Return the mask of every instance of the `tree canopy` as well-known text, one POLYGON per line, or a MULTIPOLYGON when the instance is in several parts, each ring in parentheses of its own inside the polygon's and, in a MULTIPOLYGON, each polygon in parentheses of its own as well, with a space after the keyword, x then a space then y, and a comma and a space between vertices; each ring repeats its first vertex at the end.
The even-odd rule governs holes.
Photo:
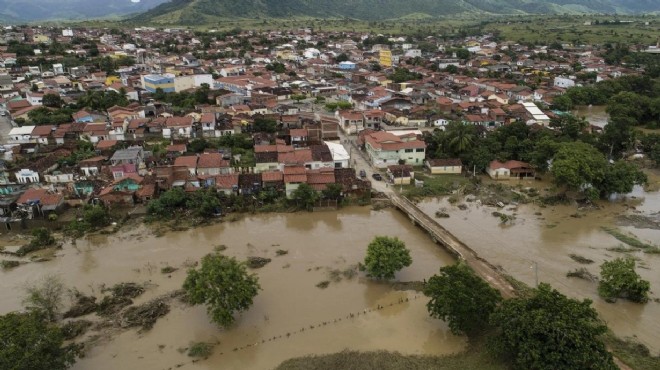
POLYGON ((475 274, 467 265, 459 263, 454 265, 442 267, 439 275, 432 276, 424 286, 424 294, 430 298, 427 308, 431 316, 448 322, 449 327, 454 334, 464 334, 472 335, 480 332, 488 328, 489 317, 502 299, 500 293, 475 274))
POLYGON ((380 279, 393 279, 397 271, 412 264, 412 259, 409 251, 405 246, 404 242, 395 237, 377 236, 372 241, 367 248, 367 254, 364 261, 364 265, 369 276, 380 279))
POLYGON ((253 299, 261 288, 256 275, 248 273, 244 264, 239 262, 234 258, 216 254, 209 254, 202 258, 200 269, 190 269, 183 285, 192 304, 205 304, 212 320, 220 326, 227 327, 235 321, 234 313, 247 310, 253 303, 253 299))
POLYGON ((642 303, 648 301, 648 293, 650 289, 650 284, 648 281, 641 279, 640 275, 635 271, 635 261, 631 258, 618 258, 611 261, 604 262, 601 266, 601 278, 598 289, 599 295, 609 301, 614 301, 618 298, 624 298, 634 302, 642 303))
POLYGON ((79 352, 78 347, 74 345, 64 346, 64 340, 62 332, 58 327, 45 321, 39 313, 10 313, 0 317, 0 365, 0 369, 23 370, 64 370, 73 365, 79 352))
POLYGON ((591 306, 591 301, 587 300, 580 301, 568 298, 547 284, 540 284, 529 297, 520 297, 503 301, 491 317, 492 324, 500 331, 493 339, 495 348, 501 355, 510 358, 516 369, 536 369, 541 370, 576 369, 613 370, 617 369, 602 340, 602 335, 607 332, 607 326, 598 318, 598 314, 591 306))

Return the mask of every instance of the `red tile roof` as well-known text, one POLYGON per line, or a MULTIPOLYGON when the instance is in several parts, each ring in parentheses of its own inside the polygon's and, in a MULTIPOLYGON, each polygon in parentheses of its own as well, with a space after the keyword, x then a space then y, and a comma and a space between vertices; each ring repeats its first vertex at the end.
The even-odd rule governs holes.
POLYGON ((195 168, 197 167, 198 157, 196 156, 180 156, 175 159, 174 166, 184 166, 188 168, 195 168))

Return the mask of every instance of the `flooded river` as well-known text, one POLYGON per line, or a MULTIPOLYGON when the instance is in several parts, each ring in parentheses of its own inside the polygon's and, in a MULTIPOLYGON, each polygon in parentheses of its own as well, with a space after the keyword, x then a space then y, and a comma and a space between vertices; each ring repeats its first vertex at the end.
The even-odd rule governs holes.
POLYGON ((591 124, 596 126, 603 127, 607 124, 609 119, 609 115, 606 111, 606 106, 577 106, 571 113, 576 116, 585 117, 587 121, 591 124))
POLYGON ((361 276, 332 283, 324 290, 315 285, 328 279, 329 270, 350 268, 363 259, 367 245, 375 235, 399 236, 411 250, 413 264, 396 275, 399 281, 422 280, 437 272, 441 266, 453 263, 452 258, 398 212, 390 209, 375 212, 363 207, 346 209, 338 212, 251 216, 240 221, 169 233, 162 237, 154 237, 143 225, 124 230, 117 236, 99 236, 65 245, 54 261, 24 265, 13 270, 0 272, 0 312, 4 313, 21 308, 21 286, 46 274, 59 274, 67 286, 88 293, 99 293, 100 286, 130 281, 154 284, 135 302, 140 303, 180 288, 185 277, 185 265, 212 251, 214 246, 222 244, 228 247, 223 253, 243 260, 248 256, 272 257, 273 261, 257 271, 262 289, 251 309, 243 314, 229 331, 220 329, 210 322, 204 308, 174 304, 170 313, 159 320, 151 330, 143 333, 133 330, 123 331, 91 348, 85 358, 79 360, 73 369, 168 369, 179 365, 184 369, 271 369, 286 359, 309 354, 333 353, 344 350, 393 350, 413 354, 444 354, 460 351, 465 345, 464 338, 451 335, 445 323, 429 318, 425 306, 426 301, 419 293, 393 290, 390 286, 373 282, 361 276), (193 342, 219 342, 209 360, 193 363, 183 350, 193 342), (181 268, 168 276, 159 272, 164 265, 181 268), (287 255, 276 256, 277 249, 289 250, 287 255), (380 305, 385 309, 369 311, 380 305))
MULTIPOLYGON (((536 264, 538 264, 538 281, 549 283, 563 293, 576 298, 589 298, 612 330, 621 337, 635 336, 657 354, 660 349, 660 303, 651 301, 646 304, 635 304, 620 300, 614 304, 607 303, 597 295, 597 283, 574 278, 566 278, 566 272, 585 266, 591 273, 599 275, 601 262, 626 255, 606 250, 623 244, 602 230, 603 226, 616 227, 623 231, 631 233, 646 242, 660 245, 660 230, 642 229, 615 225, 617 216, 623 214, 657 215, 660 210, 660 192, 646 193, 639 187, 623 201, 601 202, 601 209, 581 212, 579 218, 573 217, 578 211, 576 206, 557 206, 542 208, 532 205, 522 205, 515 211, 504 209, 505 214, 517 214, 513 225, 501 226, 499 218, 491 215, 496 208, 467 203, 470 207, 463 211, 448 203, 446 199, 428 200, 418 205, 431 215, 443 207, 452 217, 438 220, 441 224, 493 264, 502 266, 509 274, 532 286, 536 283, 536 264), (589 265, 581 265, 571 259, 568 254, 576 254, 596 261, 589 265)), ((651 282, 652 298, 660 298, 660 254, 632 253, 638 261, 637 270, 643 278, 651 282)), ((656 173, 649 178, 657 187, 660 177, 656 173)))

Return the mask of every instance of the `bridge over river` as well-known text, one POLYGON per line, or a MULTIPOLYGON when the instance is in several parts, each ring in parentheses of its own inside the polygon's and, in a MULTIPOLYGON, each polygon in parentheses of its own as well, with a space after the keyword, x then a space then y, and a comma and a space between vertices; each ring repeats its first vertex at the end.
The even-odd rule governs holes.
POLYGON ((394 192, 389 192, 388 195, 391 199, 392 205, 401 211, 407 214, 413 223, 429 233, 433 241, 441 245, 460 260, 464 261, 469 266, 481 277, 501 293, 503 297, 508 298, 515 296, 515 290, 503 275, 498 268, 479 256, 476 252, 462 242, 432 218, 418 208, 416 205, 406 198, 394 192))

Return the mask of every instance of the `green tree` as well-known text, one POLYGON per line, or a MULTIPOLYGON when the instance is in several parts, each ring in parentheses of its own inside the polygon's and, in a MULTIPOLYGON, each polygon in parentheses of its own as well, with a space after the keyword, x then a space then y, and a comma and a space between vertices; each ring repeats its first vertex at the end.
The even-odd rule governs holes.
POLYGON ((641 279, 640 275, 635 271, 635 261, 631 258, 618 258, 611 261, 604 262, 601 266, 601 278, 598 289, 599 295, 610 302, 614 302, 618 298, 623 298, 634 302, 643 303, 648 300, 648 293, 650 289, 650 284, 648 281, 641 279))
POLYGON ((580 134, 587 128, 589 124, 584 117, 577 117, 570 114, 563 114, 559 118, 551 120, 550 125, 551 127, 555 127, 559 129, 563 135, 573 140, 577 140, 580 134))
POLYGON ((272 119, 260 118, 256 118, 254 121, 253 128, 255 132, 262 132, 273 133, 277 131, 277 123, 276 121, 272 119))
POLYGON ((335 62, 337 63, 346 62, 344 61, 349 61, 349 57, 346 53, 342 53, 338 55, 335 58, 335 62))
POLYGON ((73 345, 65 346, 62 332, 58 327, 47 322, 37 313, 10 313, 0 317, 0 365, 0 369, 23 370, 64 370, 74 364, 76 358, 80 352, 78 346, 73 345))
POLYGON ((50 246, 55 244, 55 239, 52 235, 52 232, 48 229, 42 227, 42 228, 33 229, 32 234, 33 238, 29 245, 37 247, 43 247, 50 246))
POLYGON ((368 275, 378 279, 393 279, 397 271, 412 264, 412 259, 409 251, 405 246, 404 242, 395 237, 377 236, 372 241, 367 248, 367 253, 364 262, 368 275))
POLYGON ((209 254, 202 258, 200 269, 190 269, 183 285, 192 304, 205 304, 213 321, 220 326, 227 327, 235 321, 234 314, 248 309, 253 303, 253 299, 261 288, 256 275, 248 273, 244 264, 239 262, 234 258, 216 254, 209 254))
POLYGON ((587 186, 591 186, 602 181, 605 175, 607 164, 605 157, 595 148, 588 144, 579 141, 571 143, 562 143, 555 155, 552 164, 551 172, 557 185, 564 186, 571 190, 581 190, 587 186))
POLYGON ((599 189, 601 198, 605 198, 612 194, 626 194, 632 192, 634 185, 642 185, 648 182, 646 174, 633 163, 627 162, 621 160, 607 166, 605 175, 601 181, 594 185, 599 189))
POLYGON ((322 192, 322 194, 323 198, 336 200, 340 198, 341 197, 342 189, 342 184, 333 183, 331 184, 326 185, 326 187, 322 192))
POLYGON ((607 326, 598 318, 598 314, 591 306, 591 300, 578 301, 565 296, 548 285, 543 283, 528 296, 504 300, 491 316, 491 323, 499 330, 498 335, 493 338, 494 349, 503 356, 509 357, 516 369, 536 369, 541 370, 576 369, 613 370, 617 369, 602 340, 602 335, 607 332, 607 326))
POLYGON ((52 322, 56 321, 62 307, 62 301, 64 290, 64 285, 59 277, 54 275, 48 275, 43 278, 37 283, 26 287, 26 296, 23 301, 24 304, 28 310, 38 313, 46 320, 52 322))
POLYGON ((447 321, 452 332, 457 335, 464 333, 471 335, 479 333, 488 328, 490 314, 494 311, 498 304, 502 299, 500 293, 488 285, 485 281, 480 278, 464 263, 452 265, 440 268, 440 275, 433 275, 424 286, 424 294, 430 298, 427 308, 431 316, 440 319, 447 321))
POLYGON ((306 99, 308 97, 304 94, 294 94, 293 96, 292 94, 290 98, 296 102, 296 103, 300 103, 301 101, 306 99))
POLYGON ((291 194, 291 198, 295 203, 299 209, 311 210, 314 205, 320 198, 319 193, 309 185, 305 183, 302 183, 291 194))
POLYGON ((474 141, 475 137, 475 127, 471 125, 467 125, 460 122, 450 122, 447 126, 446 130, 447 134, 449 148, 455 153, 458 154, 463 152, 467 150, 471 146, 474 141))
POLYGON ((58 108, 62 106, 63 102, 62 98, 59 95, 55 94, 45 94, 42 100, 42 104, 47 107, 58 108))
POLYGON ((83 221, 89 224, 90 228, 99 228, 104 227, 110 225, 111 219, 107 209, 102 206, 98 205, 86 205, 83 210, 83 221))

